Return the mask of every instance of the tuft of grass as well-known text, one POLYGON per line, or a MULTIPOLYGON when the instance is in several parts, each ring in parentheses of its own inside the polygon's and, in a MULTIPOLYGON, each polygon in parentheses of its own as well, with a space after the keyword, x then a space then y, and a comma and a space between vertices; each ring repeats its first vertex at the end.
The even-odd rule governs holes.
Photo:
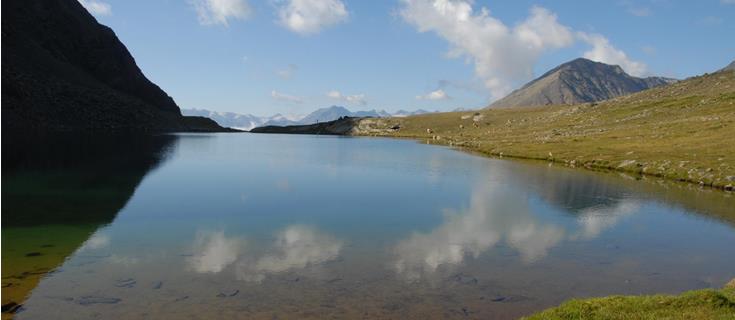
POLYGON ((672 320, 717 319, 735 319, 735 288, 730 287, 719 290, 708 289, 686 292, 677 296, 663 295, 641 296, 615 296, 587 299, 573 299, 558 306, 535 314, 524 319, 530 320, 541 319, 608 319, 612 320, 619 319, 668 319, 672 320))
POLYGON ((464 148, 491 156, 511 157, 559 162, 570 166, 594 169, 607 169, 688 182, 725 189, 735 189, 735 82, 735 72, 723 72, 691 78, 677 83, 598 103, 530 108, 498 109, 427 114, 403 118, 371 119, 360 120, 357 135, 373 135, 419 139, 427 142, 464 148))

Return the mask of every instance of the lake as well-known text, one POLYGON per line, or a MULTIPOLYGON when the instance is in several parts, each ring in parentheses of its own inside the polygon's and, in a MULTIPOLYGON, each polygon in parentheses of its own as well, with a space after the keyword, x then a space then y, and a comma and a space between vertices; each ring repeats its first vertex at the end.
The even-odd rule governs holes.
POLYGON ((59 137, 3 142, 2 201, 2 284, 4 318, 14 313, 16 319, 263 318, 397 318, 517 318, 558 304, 570 298, 625 294, 678 293, 690 289, 719 288, 735 276, 735 198, 729 193, 649 178, 572 169, 540 162, 525 162, 485 158, 444 147, 405 140, 321 136, 232 134, 184 134, 147 137, 59 137))

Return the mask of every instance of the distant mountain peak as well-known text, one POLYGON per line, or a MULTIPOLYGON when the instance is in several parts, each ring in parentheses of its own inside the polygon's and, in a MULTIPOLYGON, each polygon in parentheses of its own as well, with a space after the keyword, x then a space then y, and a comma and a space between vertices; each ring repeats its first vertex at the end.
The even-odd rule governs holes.
POLYGON ((599 101, 629 94, 674 82, 677 80, 658 77, 639 78, 628 75, 619 65, 611 65, 582 58, 577 58, 556 67, 492 104, 490 107, 512 107, 569 104, 574 104, 599 101))

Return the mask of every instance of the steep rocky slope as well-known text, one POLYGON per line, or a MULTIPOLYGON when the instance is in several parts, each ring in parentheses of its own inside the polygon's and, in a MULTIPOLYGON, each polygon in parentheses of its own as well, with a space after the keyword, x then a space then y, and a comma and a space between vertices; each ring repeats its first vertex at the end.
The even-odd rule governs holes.
POLYGON ((92 131, 107 130, 160 131, 211 131, 223 130, 217 124, 206 119, 184 119, 173 99, 143 75, 132 56, 110 28, 100 24, 75 0, 7 0, 2 2, 2 123, 3 131, 92 131))

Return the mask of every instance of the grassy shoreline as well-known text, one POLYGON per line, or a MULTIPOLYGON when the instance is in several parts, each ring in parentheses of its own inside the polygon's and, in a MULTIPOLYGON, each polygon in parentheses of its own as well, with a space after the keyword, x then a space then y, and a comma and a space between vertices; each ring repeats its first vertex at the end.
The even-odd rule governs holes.
POLYGON ((559 306, 548 309, 523 318, 528 320, 543 319, 670 319, 735 319, 735 278, 722 289, 717 290, 711 289, 696 290, 685 292, 679 295, 611 296, 607 297, 583 299, 573 299, 563 303, 559 306))
POLYGON ((491 109, 472 111, 428 114, 401 118, 362 119, 352 131, 352 135, 408 138, 455 147, 494 157, 540 160, 563 164, 572 167, 623 172, 697 184, 724 190, 735 190, 735 72, 723 72, 694 78, 674 84, 603 102, 578 105, 512 109, 491 109))
MULTIPOLYGON (((390 138, 413 140, 419 142, 424 142, 453 148, 463 152, 474 154, 485 157, 499 159, 508 159, 533 161, 563 165, 570 168, 581 168, 594 171, 603 172, 612 172, 628 174, 635 176, 643 176, 664 179, 671 182, 679 182, 689 184, 699 184, 699 179, 697 181, 689 179, 670 177, 657 173, 650 173, 644 172, 639 168, 634 169, 628 168, 620 168, 612 166, 599 164, 593 161, 583 163, 573 162, 563 159, 537 157, 521 154, 511 154, 500 152, 489 152, 471 144, 460 141, 456 142, 445 138, 439 141, 425 140, 426 137, 416 136, 394 136, 390 138)), ((710 188, 728 191, 735 191, 735 188, 726 188, 727 185, 717 184, 706 184, 704 183, 700 185, 706 188, 710 188)), ((358 135, 362 137, 367 135, 358 135)))

